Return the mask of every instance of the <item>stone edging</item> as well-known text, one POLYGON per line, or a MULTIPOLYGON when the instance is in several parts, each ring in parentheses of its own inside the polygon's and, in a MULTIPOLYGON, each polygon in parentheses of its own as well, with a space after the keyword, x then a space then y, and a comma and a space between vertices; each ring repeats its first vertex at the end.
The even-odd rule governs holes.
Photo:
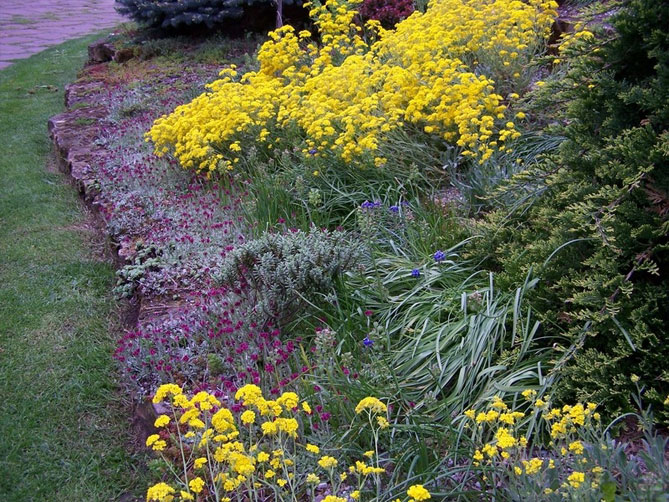
MULTIPOLYGON (((65 111, 48 119, 48 130, 53 146, 59 170, 68 176, 82 198, 97 219, 102 220, 97 201, 99 194, 91 166, 97 161, 102 162, 106 153, 104 147, 95 143, 108 116, 108 109, 95 97, 105 90, 102 82, 80 80, 65 86, 65 111)), ((166 315, 177 306, 136 296, 131 300, 124 318, 125 328, 131 328, 148 319, 153 319, 166 315)), ((137 441, 143 443, 146 437, 156 431, 153 424, 156 417, 166 411, 159 405, 133 399, 132 420, 137 441)), ((111 61, 124 62, 133 57, 131 49, 117 50, 105 38, 95 42, 88 47, 89 59, 86 66, 106 64, 111 61)), ((120 268, 128 262, 119 253, 119 245, 112 245, 113 257, 116 267, 120 268)))

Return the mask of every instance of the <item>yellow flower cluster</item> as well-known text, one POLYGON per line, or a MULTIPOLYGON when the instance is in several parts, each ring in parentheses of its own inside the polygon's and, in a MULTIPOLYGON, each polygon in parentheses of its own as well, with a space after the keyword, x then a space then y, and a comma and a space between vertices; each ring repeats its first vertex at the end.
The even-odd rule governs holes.
POLYGON ((547 411, 544 415, 545 419, 551 423, 551 429, 550 434, 553 439, 563 439, 577 431, 577 427, 582 427, 593 420, 598 422, 601 416, 594 411, 597 406, 593 403, 587 403, 585 406, 579 403, 573 406, 567 405, 560 409, 556 408, 547 411))
POLYGON ((368 411, 372 413, 378 414, 387 412, 387 406, 377 398, 368 396, 362 399, 355 408, 355 411, 358 415, 364 411, 368 411))
POLYGON ((414 502, 420 502, 431 499, 431 495, 428 490, 423 487, 423 485, 413 485, 407 490, 407 494, 414 502))
MULTIPOLYGON (((285 392, 275 400, 267 400, 257 385, 245 385, 236 392, 235 398, 244 408, 238 418, 213 395, 203 391, 190 398, 175 383, 159 386, 153 400, 154 404, 165 402, 172 407, 173 419, 168 415, 160 415, 155 422, 155 426, 162 429, 160 433, 148 436, 146 445, 163 455, 170 441, 182 451, 176 464, 184 468, 177 487, 161 482, 149 488, 147 492, 147 502, 177 502, 195 499, 195 495, 205 492, 216 495, 217 500, 230 501, 231 497, 248 495, 249 491, 266 490, 266 493, 297 493, 305 487, 312 492, 321 479, 314 472, 306 472, 303 457, 296 456, 301 419, 309 419, 310 406, 294 392, 285 392)), ((318 466, 329 475, 332 492, 336 493, 349 474, 357 477, 359 487, 363 486, 368 476, 382 474, 386 470, 378 465, 377 430, 375 429, 375 449, 363 454, 368 459, 376 458, 376 467, 360 460, 337 476, 335 471, 339 463, 335 457, 324 455, 312 460, 312 467, 318 466)), ((378 413, 387 411, 386 405, 374 397, 367 397, 360 402, 356 410, 378 413)), ((305 442, 300 449, 311 454, 320 455, 320 447, 305 442)), ((331 500, 346 500, 332 494, 331 500)))
POLYGON ((596 485, 603 472, 602 467, 595 465, 588 469, 584 469, 590 461, 585 457, 586 445, 584 438, 593 438, 598 427, 600 418, 594 403, 566 405, 560 408, 551 408, 549 399, 537 399, 537 391, 529 389, 521 393, 529 403, 531 413, 545 425, 551 436, 550 449, 545 457, 529 457, 528 443, 521 430, 521 420, 528 414, 511 410, 501 398, 495 396, 483 411, 471 409, 464 412, 464 417, 468 420, 465 425, 468 429, 472 430, 475 443, 481 446, 474 451, 472 457, 473 465, 478 466, 483 463, 494 464, 499 469, 505 469, 517 476, 536 476, 538 486, 543 486, 542 476, 545 472, 554 471, 562 474, 550 476, 551 479, 562 479, 562 483, 550 489, 549 493, 556 493, 560 490, 577 489, 585 482, 587 476, 592 476, 592 486, 596 485))
POLYGON ((273 32, 258 52, 259 70, 240 76, 234 67, 226 68, 204 94, 157 120, 148 135, 160 155, 171 151, 185 167, 201 171, 232 170, 243 156, 245 148, 255 144, 268 155, 285 147, 299 148, 304 155, 335 156, 350 164, 383 166, 387 160, 379 156, 379 149, 392 131, 401 128, 459 145, 464 156, 474 156, 484 161, 496 150, 505 150, 507 141, 520 135, 508 118, 503 96, 495 92, 495 82, 483 73, 492 68, 503 80, 513 79, 535 49, 547 36, 557 5, 554 0, 431 0, 425 13, 416 12, 398 24, 395 30, 383 30, 377 22, 369 22, 364 28, 357 24, 355 7, 361 0, 327 0, 324 5, 312 5, 311 14, 320 33, 321 46, 311 41, 311 33, 285 26, 273 32))

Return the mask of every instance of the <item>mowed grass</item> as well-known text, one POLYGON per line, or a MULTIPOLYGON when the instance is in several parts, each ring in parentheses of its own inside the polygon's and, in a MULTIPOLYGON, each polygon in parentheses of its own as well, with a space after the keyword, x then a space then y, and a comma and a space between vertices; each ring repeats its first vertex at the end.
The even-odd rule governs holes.
POLYGON ((63 91, 65 84, 74 80, 85 59, 86 45, 96 38, 92 36, 55 47, 0 71, 0 501, 94 501, 133 500, 130 494, 141 495, 146 478, 135 470, 141 463, 128 454, 131 440, 128 411, 121 403, 116 385, 116 369, 111 356, 119 315, 109 294, 115 275, 111 265, 93 251, 93 242, 100 239, 86 223, 88 215, 65 176, 47 170, 51 147, 47 132, 47 118, 63 110, 63 91))

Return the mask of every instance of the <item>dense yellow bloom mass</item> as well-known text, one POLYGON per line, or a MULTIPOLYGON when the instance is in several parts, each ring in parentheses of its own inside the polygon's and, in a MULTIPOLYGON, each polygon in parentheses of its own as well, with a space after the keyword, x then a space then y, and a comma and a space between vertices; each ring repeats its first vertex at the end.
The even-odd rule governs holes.
POLYGON ((352 8, 362 0, 328 0, 322 5, 313 5, 310 13, 319 29, 321 47, 312 42, 308 31, 297 32, 289 25, 272 32, 258 54, 259 70, 240 76, 233 67, 222 71, 218 80, 209 85, 209 91, 156 121, 149 134, 159 154, 172 151, 184 167, 204 171, 233 168, 248 146, 257 145, 269 155, 283 147, 298 147, 304 155, 334 156, 354 165, 384 165, 385 159, 377 153, 392 131, 402 129, 429 135, 460 147, 463 155, 486 160, 503 143, 520 135, 508 118, 503 96, 496 92, 495 82, 484 74, 488 71, 510 81, 546 36, 555 14, 555 0, 431 0, 425 13, 416 12, 398 24, 395 30, 383 30, 376 22, 367 23, 364 29, 355 22, 357 12, 352 8))

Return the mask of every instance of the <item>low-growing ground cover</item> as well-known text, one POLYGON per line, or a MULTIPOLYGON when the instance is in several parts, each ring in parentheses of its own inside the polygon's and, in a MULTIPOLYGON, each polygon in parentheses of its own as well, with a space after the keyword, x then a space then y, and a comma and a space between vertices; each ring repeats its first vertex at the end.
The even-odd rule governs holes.
POLYGON ((626 5, 634 14, 613 22, 619 32, 576 24, 560 48, 546 46, 555 5, 541 2, 467 2, 436 0, 387 33, 376 24, 358 25, 353 3, 334 1, 312 7, 319 36, 284 28, 272 34, 255 56, 184 65, 184 60, 198 61, 197 48, 187 58, 164 56, 93 69, 84 78, 104 82, 91 99, 104 105, 107 117, 96 142, 108 153, 92 163, 85 183, 125 261, 116 291, 141 303, 139 322, 120 339, 115 354, 135 398, 152 401, 160 415, 146 443, 158 455, 152 466, 160 481, 148 489, 147 500, 421 500, 434 499, 565 500, 665 500, 667 491, 666 440, 653 430, 666 405, 666 375, 649 359, 663 357, 661 300, 667 211, 663 211, 666 115, 656 94, 666 92, 662 55, 664 10, 642 0, 626 5), (594 350, 618 375, 609 383, 593 372, 598 394, 579 385, 576 376, 594 350), (619 43, 639 33, 642 55, 657 64, 654 72, 629 73, 619 43), (627 423, 639 429, 635 448, 612 439, 619 411, 637 410, 627 423), (590 110, 621 110, 626 106, 641 109, 644 123, 614 124, 590 110), (620 249, 613 244, 635 221, 644 221, 620 249), (471 39, 450 28, 456 20, 473 28, 471 39), (649 252, 637 256, 632 275, 626 266, 638 244, 649 252), (640 163, 638 144, 651 145, 651 155, 640 163), (591 190, 585 201, 560 199, 591 190), (658 27, 642 37, 643 25, 658 27), (572 288, 575 297, 559 296, 572 288))
POLYGON ((79 201, 64 177, 55 173, 46 131, 46 119, 61 110, 64 85, 74 79, 84 60, 86 46, 94 37, 66 43, 0 71, 0 141, 3 153, 0 162, 0 328, 0 395, 4 406, 0 418, 0 498, 17 502, 34 500, 79 501, 115 500, 126 493, 140 493, 146 480, 141 470, 141 455, 130 455, 132 438, 126 425, 129 421, 125 395, 119 392, 117 368, 108 360, 119 325, 115 320, 119 316, 110 295, 114 272, 102 249, 90 246, 98 237, 95 221, 79 201))

